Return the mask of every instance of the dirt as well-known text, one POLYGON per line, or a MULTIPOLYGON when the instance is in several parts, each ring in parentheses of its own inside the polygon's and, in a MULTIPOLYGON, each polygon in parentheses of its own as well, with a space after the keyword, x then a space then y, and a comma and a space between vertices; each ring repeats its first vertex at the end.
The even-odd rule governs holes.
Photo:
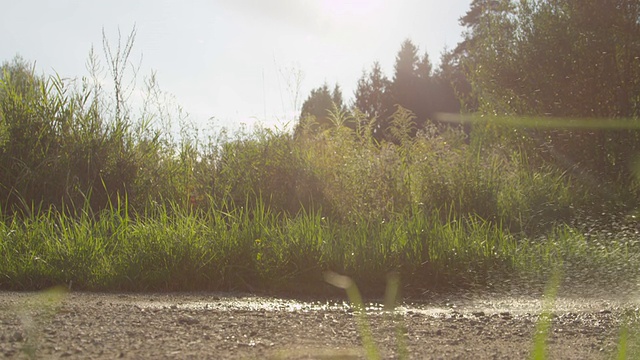
MULTIPOLYGON (((126 294, 74 293, 27 293, 1 292, 0 297, 0 357, 12 358, 129 359, 269 359, 356 359, 367 358, 358 326, 358 312, 342 301, 302 301, 232 294, 126 294)), ((539 297, 494 295, 442 298, 402 304, 393 315, 376 302, 367 303, 366 318, 381 358, 400 358, 406 352, 411 359, 527 359, 532 351, 538 317, 546 303, 539 297)), ((633 296, 622 297, 606 294, 595 297, 560 297, 555 299, 547 348, 549 359, 595 359, 610 358, 617 353, 621 327, 640 304, 633 296)))

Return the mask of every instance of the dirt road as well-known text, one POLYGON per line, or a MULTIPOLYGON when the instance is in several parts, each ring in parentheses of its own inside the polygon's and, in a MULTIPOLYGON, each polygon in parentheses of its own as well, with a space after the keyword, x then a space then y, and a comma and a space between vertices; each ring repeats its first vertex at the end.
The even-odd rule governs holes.
MULTIPOLYGON (((114 359, 244 359, 270 358, 275 359, 366 359, 355 312, 344 302, 306 302, 261 297, 218 294, 106 294, 84 293, 57 294, 1 292, 0 297, 0 357, 25 358, 114 359)), ((411 359, 522 359, 528 357, 532 349, 537 320, 544 304, 539 298, 492 295, 453 300, 441 299, 418 303, 408 303, 399 308, 395 318, 375 303, 368 304, 367 320, 381 358, 398 358, 406 352, 411 359)), ((616 354, 622 325, 635 313, 638 302, 629 297, 600 296, 592 298, 559 298, 555 300, 548 344, 549 359, 595 359, 610 358, 616 354)))

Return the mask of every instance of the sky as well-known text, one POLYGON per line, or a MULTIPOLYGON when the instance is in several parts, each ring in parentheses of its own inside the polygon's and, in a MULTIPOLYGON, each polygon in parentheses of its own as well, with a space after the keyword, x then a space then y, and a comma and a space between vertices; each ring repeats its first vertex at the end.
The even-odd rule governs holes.
POLYGON ((137 85, 130 98, 133 103, 141 103, 143 80, 154 71, 160 88, 189 114, 189 119, 202 128, 212 124, 234 130, 242 124, 284 127, 295 122, 300 106, 311 90, 326 83, 331 87, 339 83, 347 101, 352 100, 358 78, 378 60, 387 76, 392 77, 395 57, 403 40, 410 39, 437 64, 443 49, 456 47, 463 31, 458 22, 470 6, 470 0, 119 0, 22 0, 3 3, 3 19, 0 24, 0 62, 10 61, 17 55, 34 64, 38 74, 58 74, 64 78, 79 78, 88 75, 86 64, 91 47, 104 63, 103 32, 112 47, 117 46, 119 31, 123 42, 135 26, 136 33, 131 62, 139 66, 137 85))

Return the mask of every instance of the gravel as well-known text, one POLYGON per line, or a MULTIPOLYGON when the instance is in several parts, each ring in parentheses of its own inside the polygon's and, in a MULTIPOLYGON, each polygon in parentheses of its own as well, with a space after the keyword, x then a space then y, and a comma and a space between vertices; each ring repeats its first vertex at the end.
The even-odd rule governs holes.
MULTIPOLYGON (((343 301, 302 301, 234 294, 121 294, 75 293, 62 294, 1 292, 0 297, 0 355, 7 358, 124 359, 248 359, 261 358, 284 359, 366 359, 357 320, 359 314, 343 301)), ((377 302, 367 303, 366 319, 381 357, 387 359, 399 358, 406 353, 411 359, 510 359, 527 358, 531 352, 538 319, 545 305, 539 298, 493 294, 451 299, 432 299, 402 304, 394 314, 385 311, 377 302)), ((547 349, 550 359, 597 359, 610 358, 616 354, 622 325, 635 322, 638 304, 631 295, 620 299, 608 293, 607 296, 558 298, 554 303, 547 349)))

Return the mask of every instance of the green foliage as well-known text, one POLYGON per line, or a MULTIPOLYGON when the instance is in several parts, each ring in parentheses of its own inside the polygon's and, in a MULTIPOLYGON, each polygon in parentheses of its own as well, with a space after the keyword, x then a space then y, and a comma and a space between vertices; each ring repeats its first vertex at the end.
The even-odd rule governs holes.
POLYGON ((324 275, 326 281, 335 286, 344 289, 346 292, 350 302, 355 309, 359 335, 362 339, 363 346, 366 352, 366 356, 368 360, 377 360, 381 358, 378 349, 375 344, 366 314, 366 309, 359 290, 353 280, 348 277, 331 272, 326 272, 324 275))
MULTIPOLYGON (((329 123, 321 133, 304 131, 297 137, 284 132, 257 128, 253 133, 239 132, 232 139, 224 133, 208 142, 185 126, 177 143, 150 123, 153 113, 145 113, 137 123, 124 121, 105 121, 100 114, 100 101, 89 90, 65 96, 64 84, 52 78, 41 82, 57 89, 56 100, 39 104, 54 95, 31 93, 32 107, 67 115, 59 130, 44 117, 24 117, 5 111, 5 119, 9 119, 12 131, 5 149, 10 156, 3 157, 3 208, 10 212, 19 209, 28 213, 33 204, 77 211, 89 200, 91 212, 98 213, 108 205, 112 198, 125 195, 134 212, 143 212, 148 201, 169 202, 195 208, 246 205, 251 209, 258 200, 275 213, 295 214, 302 209, 322 208, 327 215, 340 221, 354 221, 361 218, 383 220, 418 206, 430 211, 439 209, 456 214, 478 214, 487 219, 510 222, 525 218, 547 206, 565 209, 572 199, 569 194, 570 178, 549 168, 536 172, 529 171, 530 164, 497 145, 486 134, 478 131, 472 146, 466 144, 466 135, 459 129, 441 130, 427 123, 414 137, 416 127, 413 113, 401 107, 390 118, 388 131, 395 143, 377 142, 374 138, 375 119, 367 120, 362 113, 350 113, 334 104, 326 116, 329 123), (25 138, 20 126, 38 126, 41 136, 25 138), (70 109, 46 110, 49 103, 68 105, 70 109), (89 103, 77 103, 78 99, 89 99, 89 103)), ((18 91, 6 80, 5 93, 18 91)), ((19 98, 3 97, 5 103, 19 98)), ((546 217, 558 215, 550 212, 546 217)))
POLYGON ((578 279, 613 279, 623 274, 636 274, 640 259, 633 244, 621 241, 591 242, 569 228, 559 228, 549 233, 547 241, 519 239, 493 224, 476 216, 442 221, 440 215, 420 212, 401 215, 384 222, 361 220, 356 223, 344 224, 333 221, 316 212, 302 212, 295 216, 277 215, 258 203, 253 209, 228 206, 229 212, 211 209, 197 212, 181 210, 179 204, 150 207, 145 216, 130 217, 125 200, 99 215, 74 217, 53 210, 24 219, 15 215, 0 224, 0 289, 38 289, 61 284, 76 289, 103 290, 223 290, 282 291, 315 293, 328 291, 322 284, 322 271, 329 270, 349 274, 369 291, 376 292, 383 288, 386 274, 396 271, 409 288, 459 287, 490 283, 504 278, 543 279, 555 265, 562 264, 563 273, 578 279))
MULTIPOLYGON (((116 117, 110 117, 110 104, 101 91, 96 78, 83 78, 79 89, 74 81, 62 79, 56 75, 48 77, 36 76, 23 59, 17 57, 13 62, 3 64, 0 79, 0 144, 0 204, 7 213, 16 212, 30 213, 32 207, 46 208, 52 205, 61 210, 74 212, 84 206, 85 201, 89 200, 91 210, 97 212, 106 207, 112 199, 126 195, 133 208, 141 208, 149 200, 187 202, 194 191, 194 179, 209 162, 211 153, 199 148, 198 140, 185 133, 178 142, 172 140, 170 134, 162 133, 154 121, 163 109, 158 109, 158 115, 148 106, 138 119, 133 120, 120 93, 116 96, 116 117)), ((149 100, 161 101, 154 77, 148 83, 149 100)), ((97 60, 92 53, 89 61, 97 68, 97 60)), ((123 81, 119 72, 113 81, 123 81)), ((122 92, 124 85, 115 85, 122 92)))
POLYGON ((533 166, 550 163, 583 178, 597 179, 599 186, 610 186, 615 183, 629 185, 632 178, 630 165, 639 152, 639 133, 633 122, 640 114, 637 100, 640 95, 640 42, 640 29, 637 25, 640 9, 637 1, 592 1, 587 4, 581 1, 567 0, 560 1, 528 0, 515 3, 507 1, 474 1, 471 10, 461 21, 470 29, 458 50, 482 113, 501 116, 520 115, 546 116, 556 120, 553 128, 522 127, 508 137, 527 153, 533 166), (567 118, 580 119, 597 119, 600 125, 596 129, 588 126, 567 128, 567 118))
POLYGON ((547 345, 548 338, 550 334, 550 330, 552 325, 553 312, 553 305, 557 296, 558 290, 561 284, 560 272, 556 270, 551 277, 546 286, 544 297, 543 309, 536 324, 533 342, 533 349, 530 355, 530 359, 535 360, 543 360, 548 358, 547 345))
POLYGON ((369 119, 375 119, 376 123, 374 135, 377 140, 394 140, 394 135, 388 133, 396 108, 400 106, 412 112, 414 116, 415 127, 409 135, 415 136, 417 131, 432 122, 438 122, 438 113, 460 112, 460 105, 455 95, 454 82, 454 69, 450 62, 443 61, 439 70, 435 72, 427 51, 422 56, 418 55, 418 47, 411 41, 407 39, 402 44, 396 57, 393 79, 389 80, 383 73, 379 62, 375 61, 370 72, 364 72, 358 81, 352 108, 362 113, 369 119))
MULTIPOLYGON (((370 73, 364 72, 362 77, 358 80, 353 107, 363 114, 366 118, 373 119, 377 121, 384 120, 390 115, 390 110, 392 101, 391 96, 391 83, 383 73, 379 62, 374 62, 370 73)), ((381 139, 381 132, 377 139, 381 139)))
POLYGON ((235 204, 242 204, 248 201, 250 209, 257 199, 264 201, 267 208, 280 212, 295 214, 303 208, 311 208, 316 201, 318 206, 322 206, 323 197, 318 188, 318 180, 313 168, 309 164, 306 152, 290 134, 264 129, 258 129, 250 136, 238 135, 237 139, 223 143, 215 161, 215 170, 210 173, 213 178, 213 194, 215 199, 222 199, 229 200, 235 204))
POLYGON ((411 140, 412 135, 416 129, 415 121, 416 117, 411 111, 397 104, 397 109, 391 117, 390 120, 390 126, 388 130, 393 140, 394 140, 402 146, 407 146, 411 140))
POLYGON ((322 86, 312 90, 310 94, 303 104, 299 120, 295 130, 296 135, 300 133, 307 124, 307 131, 322 131, 332 126, 332 120, 329 115, 335 107, 338 111, 346 110, 340 87, 337 83, 332 93, 329 89, 326 83, 322 86), (313 124, 308 123, 308 118, 314 118, 313 124))
MULTIPOLYGON (((42 288, 61 283, 83 289, 152 289, 163 290, 214 289, 240 287, 258 288, 265 286, 289 289, 307 281, 322 281, 318 277, 323 269, 334 269, 352 274, 372 286, 392 268, 402 269, 410 280, 425 261, 431 262, 429 268, 417 275, 435 284, 446 280, 457 265, 456 256, 462 256, 472 264, 489 264, 494 253, 481 250, 495 245, 474 240, 474 235, 462 243, 465 231, 478 232, 478 238, 495 238, 482 233, 491 228, 473 221, 461 226, 438 226, 422 214, 408 224, 398 221, 383 223, 362 222, 344 226, 329 222, 318 214, 304 213, 294 217, 278 217, 259 204, 251 211, 238 208, 229 213, 212 210, 199 213, 191 213, 160 206, 139 220, 130 219, 124 207, 113 208, 96 219, 86 216, 76 219, 54 211, 21 222, 17 217, 3 226, 0 236, 2 288, 42 288), (477 250, 466 249, 465 244, 477 244, 477 250)), ((469 281, 461 277, 456 281, 469 281)))

